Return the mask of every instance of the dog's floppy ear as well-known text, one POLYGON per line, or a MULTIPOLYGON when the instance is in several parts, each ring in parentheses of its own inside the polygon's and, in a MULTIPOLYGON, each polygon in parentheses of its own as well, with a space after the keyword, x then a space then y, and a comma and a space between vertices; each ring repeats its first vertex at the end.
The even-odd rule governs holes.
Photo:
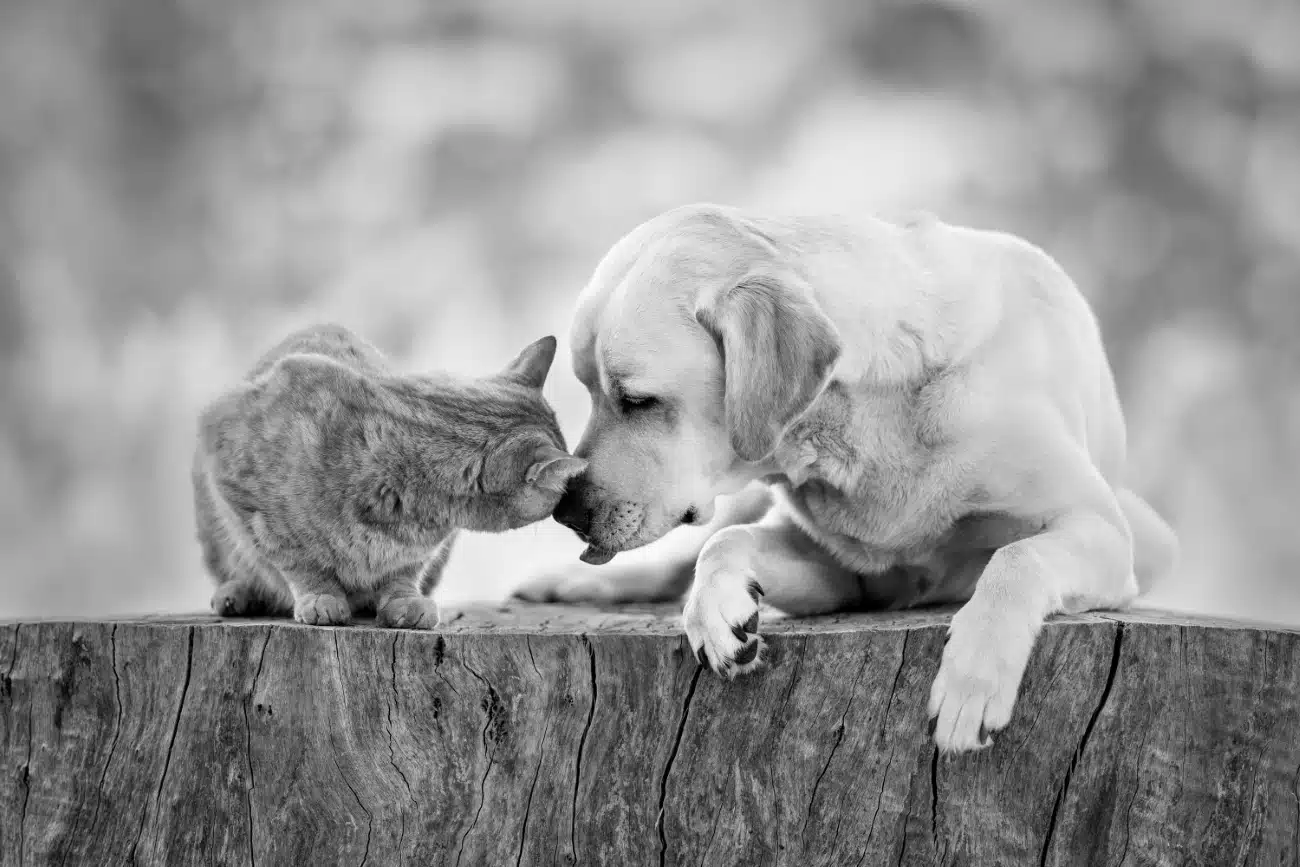
POLYGON ((502 375, 507 379, 527 387, 540 390, 543 386, 556 353, 557 343, 555 336, 546 336, 529 345, 508 365, 502 375))
POLYGON ((725 417, 734 451, 746 461, 757 461, 773 451, 785 428, 808 408, 827 383, 842 348, 836 328, 814 302, 810 289, 796 276, 755 275, 698 306, 695 319, 715 338, 723 358, 725 377, 725 417))

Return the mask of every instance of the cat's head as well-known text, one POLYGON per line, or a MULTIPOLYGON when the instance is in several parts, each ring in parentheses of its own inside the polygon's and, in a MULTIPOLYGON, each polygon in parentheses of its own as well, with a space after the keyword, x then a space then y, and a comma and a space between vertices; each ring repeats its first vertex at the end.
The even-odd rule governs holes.
POLYGON ((398 520, 404 513, 433 523, 445 515, 447 525, 476 531, 495 532, 519 528, 549 518, 571 479, 586 470, 586 461, 570 456, 552 408, 541 393, 556 351, 556 338, 547 336, 526 347, 500 374, 486 378, 458 379, 443 376, 397 378, 385 384, 392 410, 366 421, 366 438, 371 444, 372 470, 365 513, 379 520, 398 520))

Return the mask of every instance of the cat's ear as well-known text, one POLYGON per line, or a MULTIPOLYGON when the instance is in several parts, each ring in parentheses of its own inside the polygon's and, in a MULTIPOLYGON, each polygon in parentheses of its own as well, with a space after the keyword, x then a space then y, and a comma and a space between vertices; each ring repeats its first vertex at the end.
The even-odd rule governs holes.
POLYGON ((587 460, 574 457, 553 446, 547 446, 538 450, 534 458, 534 463, 526 470, 525 481, 535 486, 559 493, 563 492, 569 480, 579 475, 587 469, 587 460))
POLYGON ((529 345, 508 365, 503 374, 506 379, 539 391, 544 384, 557 350, 557 342, 555 336, 546 336, 529 345))

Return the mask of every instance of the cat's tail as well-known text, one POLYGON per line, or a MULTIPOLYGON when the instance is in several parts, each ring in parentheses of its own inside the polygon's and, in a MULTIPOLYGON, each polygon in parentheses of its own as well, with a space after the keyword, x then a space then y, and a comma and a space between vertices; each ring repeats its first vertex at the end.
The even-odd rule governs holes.
POLYGON ((459 529, 453 529, 435 549, 429 560, 425 564, 418 581, 418 588, 420 593, 425 596, 429 596, 440 580, 446 565, 449 560, 453 545, 459 533, 459 529))
POLYGON ((1168 576, 1176 565, 1179 553, 1179 544, 1175 533, 1168 523, 1143 499, 1130 489, 1124 488, 1117 491, 1117 498, 1122 511, 1129 525, 1133 540, 1134 556, 1134 571, 1141 595, 1149 592, 1156 582, 1168 576))

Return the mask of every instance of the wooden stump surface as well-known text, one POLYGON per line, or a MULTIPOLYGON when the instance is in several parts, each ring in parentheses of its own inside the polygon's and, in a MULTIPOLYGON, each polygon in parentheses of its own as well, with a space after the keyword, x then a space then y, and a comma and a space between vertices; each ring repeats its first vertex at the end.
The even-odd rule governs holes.
POLYGON ((1138 613, 1053 620, 1039 638, 1013 722, 988 751, 940 758, 927 736, 925 706, 950 612, 843 616, 766 624, 769 667, 731 683, 697 667, 677 624, 662 608, 610 611, 519 605, 507 611, 469 612, 430 633, 194 617, 0 623, 0 864, 517 865, 820 864, 1300 864, 1300 632, 1138 613))

